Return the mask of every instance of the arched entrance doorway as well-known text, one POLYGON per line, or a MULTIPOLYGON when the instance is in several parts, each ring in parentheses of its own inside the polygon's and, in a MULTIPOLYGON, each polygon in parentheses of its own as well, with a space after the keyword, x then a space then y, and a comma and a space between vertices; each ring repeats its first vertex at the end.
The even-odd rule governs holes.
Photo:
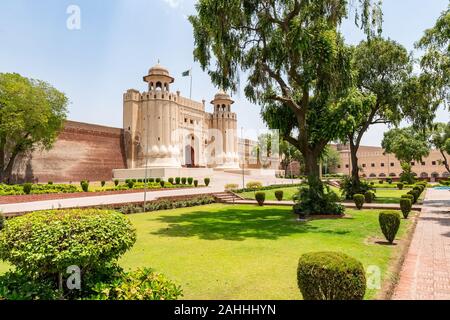
POLYGON ((190 145, 186 145, 185 150, 185 165, 188 167, 195 167, 195 151, 194 147, 190 145))

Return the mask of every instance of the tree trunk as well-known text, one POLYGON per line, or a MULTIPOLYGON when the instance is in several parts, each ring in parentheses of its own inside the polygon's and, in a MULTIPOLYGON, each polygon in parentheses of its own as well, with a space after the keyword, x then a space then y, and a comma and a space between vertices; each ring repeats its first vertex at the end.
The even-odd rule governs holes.
POLYGON ((359 144, 355 144, 350 138, 350 152, 352 169, 351 171, 352 179, 354 183, 354 185, 360 185, 359 169, 357 153, 359 148, 359 144))

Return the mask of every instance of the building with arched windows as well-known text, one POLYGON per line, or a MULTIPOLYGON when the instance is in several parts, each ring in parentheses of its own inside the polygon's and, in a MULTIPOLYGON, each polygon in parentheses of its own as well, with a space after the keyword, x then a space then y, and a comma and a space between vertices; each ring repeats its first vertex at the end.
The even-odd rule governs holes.
POLYGON ((218 92, 212 100, 213 114, 205 111, 205 101, 199 102, 181 96, 180 92, 171 92, 170 87, 175 80, 166 68, 158 64, 149 70, 147 75, 142 78, 148 85, 148 91, 143 92, 133 89, 128 90, 123 97, 123 124, 127 169, 114 170, 114 177, 123 178, 143 177, 143 171, 152 176, 202 175, 207 175, 212 168, 227 170, 239 169, 237 125, 237 115, 232 110, 233 101, 228 94, 222 91, 218 92), (197 169, 194 175, 192 168, 197 169))

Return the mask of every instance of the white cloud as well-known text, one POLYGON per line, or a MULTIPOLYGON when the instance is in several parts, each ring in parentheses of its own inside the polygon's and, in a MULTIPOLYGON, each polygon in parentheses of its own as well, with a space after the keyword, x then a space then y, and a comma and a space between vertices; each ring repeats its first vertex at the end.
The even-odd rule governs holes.
POLYGON ((172 8, 176 9, 176 8, 180 7, 180 6, 184 0, 162 0, 166 3, 172 8))

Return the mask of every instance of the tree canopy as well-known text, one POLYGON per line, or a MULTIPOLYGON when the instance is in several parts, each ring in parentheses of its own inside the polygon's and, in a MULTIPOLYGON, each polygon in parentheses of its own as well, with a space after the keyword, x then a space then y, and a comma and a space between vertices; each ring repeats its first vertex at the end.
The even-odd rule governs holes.
POLYGON ((405 128, 396 128, 384 133, 384 137, 382 142, 382 146, 386 153, 393 153, 399 161, 405 163, 410 163, 413 161, 422 161, 422 158, 428 156, 430 151, 430 147, 426 133, 416 130, 412 127, 405 128))
POLYGON ((0 181, 4 181, 10 179, 13 167, 17 157, 38 148, 47 149, 51 148, 66 118, 68 99, 64 94, 57 90, 47 83, 39 80, 30 79, 23 77, 18 74, 0 74, 0 181))
POLYGON ((450 173, 450 165, 448 155, 450 155, 450 123, 437 123, 431 135, 431 142, 434 147, 439 150, 444 160, 444 165, 447 171, 450 173))
MULTIPOLYGON (((284 139, 299 149, 303 154, 308 175, 317 177, 319 173, 318 159, 328 142, 347 129, 349 125, 339 101, 350 93, 354 79, 354 75, 351 69, 351 50, 344 42, 337 28, 347 16, 350 2, 343 0, 290 0, 286 1, 274 0, 201 0, 196 5, 197 15, 188 17, 194 28, 195 47, 194 57, 208 73, 215 84, 225 89, 236 91, 240 82, 240 71, 245 72, 248 76, 245 92, 246 98, 262 107, 263 118, 271 128, 280 129, 284 139)), ((369 0, 358 0, 360 10, 356 15, 359 24, 369 37, 373 37, 381 25, 381 16, 380 3, 369 0)))

